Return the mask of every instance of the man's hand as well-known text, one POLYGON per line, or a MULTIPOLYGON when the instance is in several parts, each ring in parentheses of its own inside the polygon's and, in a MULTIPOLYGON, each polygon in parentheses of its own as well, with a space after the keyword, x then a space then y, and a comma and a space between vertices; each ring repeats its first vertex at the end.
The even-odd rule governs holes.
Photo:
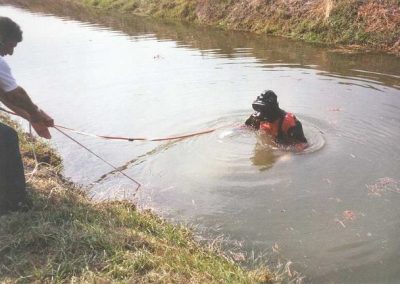
POLYGON ((54 127, 54 120, 42 110, 39 109, 35 112, 30 114, 30 119, 31 123, 43 124, 44 126, 49 127, 54 127))
POLYGON ((14 90, 6 93, 0 93, 0 99, 5 105, 16 113, 20 116, 30 121, 37 134, 43 138, 50 139, 51 137, 48 127, 53 127, 54 123, 53 119, 43 111, 38 108, 31 100, 23 88, 19 87, 14 90))
POLYGON ((51 135, 48 129, 48 127, 53 127, 54 125, 54 120, 43 111, 39 109, 36 113, 32 113, 30 116, 30 121, 34 129, 39 136, 47 139, 51 139, 51 135))
POLYGON ((4 103, 8 106, 7 107, 14 111, 16 114, 22 117, 31 122, 31 124, 35 131, 40 137, 48 139, 51 139, 51 135, 48 129, 48 127, 54 127, 54 120, 43 111, 38 109, 37 113, 29 114, 24 110, 9 103, 4 103))

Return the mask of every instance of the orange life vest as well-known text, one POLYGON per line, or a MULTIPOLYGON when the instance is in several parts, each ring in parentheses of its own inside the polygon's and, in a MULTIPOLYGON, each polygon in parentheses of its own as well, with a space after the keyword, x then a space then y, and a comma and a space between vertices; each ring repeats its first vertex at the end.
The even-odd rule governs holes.
POLYGON ((287 137, 288 135, 288 131, 291 127, 295 127, 296 125, 296 118, 294 114, 290 113, 286 113, 285 117, 282 120, 278 119, 277 120, 273 122, 263 121, 260 122, 260 127, 259 129, 269 135, 270 135, 275 138, 278 138, 280 131, 282 131, 281 133, 287 137))

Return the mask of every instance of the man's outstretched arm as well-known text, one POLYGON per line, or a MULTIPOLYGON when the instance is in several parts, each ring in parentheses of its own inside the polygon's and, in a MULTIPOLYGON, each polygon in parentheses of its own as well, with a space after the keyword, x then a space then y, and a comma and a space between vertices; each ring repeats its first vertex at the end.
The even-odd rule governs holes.
POLYGON ((22 87, 18 87, 12 91, 6 92, 0 92, 0 101, 4 103, 8 107, 22 117, 30 121, 38 134, 43 137, 49 139, 50 137, 47 127, 51 127, 55 125, 53 119, 44 112, 38 108, 38 106, 33 103, 29 96, 22 87))

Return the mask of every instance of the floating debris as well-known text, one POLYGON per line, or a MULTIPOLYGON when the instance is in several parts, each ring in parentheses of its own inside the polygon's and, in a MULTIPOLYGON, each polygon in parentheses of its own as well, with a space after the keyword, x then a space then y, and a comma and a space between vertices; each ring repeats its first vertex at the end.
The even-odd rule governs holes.
POLYGON ((273 252, 278 253, 279 253, 279 247, 277 243, 275 243, 272 247, 273 252))
POLYGON ((344 228, 346 228, 346 227, 343 221, 340 220, 336 218, 335 221, 335 222, 339 224, 344 228))
POLYGON ((290 261, 288 261, 285 266, 285 270, 286 270, 289 276, 289 277, 293 277, 293 275, 290 269, 290 267, 292 264, 292 262, 290 261))
POLYGON ((342 214, 343 219, 346 220, 352 221, 356 219, 355 213, 353 211, 349 210, 345 210, 342 214))
POLYGON ((368 190, 368 195, 373 196, 378 196, 380 197, 385 193, 389 192, 400 193, 400 181, 389 177, 385 177, 383 178, 379 178, 374 184, 366 185, 366 186, 368 190))
POLYGON ((346 228, 345 222, 352 221, 354 221, 356 218, 356 214, 351 210, 344 210, 342 214, 342 219, 335 218, 334 220, 337 224, 341 225, 342 228, 346 228))
POLYGON ((163 59, 165 58, 160 55, 160 54, 156 54, 158 55, 153 56, 153 59, 158 60, 163 59))
POLYGON ((343 111, 342 110, 342 108, 338 107, 331 107, 333 108, 328 108, 328 111, 335 112, 343 111))

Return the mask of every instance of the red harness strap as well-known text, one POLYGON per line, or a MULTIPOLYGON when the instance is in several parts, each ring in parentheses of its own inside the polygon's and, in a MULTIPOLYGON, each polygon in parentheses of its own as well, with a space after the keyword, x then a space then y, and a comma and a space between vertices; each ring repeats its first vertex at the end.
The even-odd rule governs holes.
POLYGON ((287 136, 288 134, 288 130, 291 128, 296 126, 296 118, 294 114, 292 113, 287 113, 283 119, 283 120, 280 127, 280 121, 279 119, 273 122, 262 121, 260 124, 260 130, 261 130, 267 134, 272 136, 272 137, 276 138, 278 137, 280 128, 281 128, 282 133, 287 136))
POLYGON ((289 135, 288 134, 289 129, 296 126, 296 118, 294 114, 292 113, 287 113, 283 121, 282 126, 282 131, 285 135, 289 135))
POLYGON ((259 129, 265 133, 266 134, 270 135, 275 138, 276 137, 278 136, 279 128, 279 120, 277 120, 273 122, 262 121, 260 124, 260 125, 259 129))

